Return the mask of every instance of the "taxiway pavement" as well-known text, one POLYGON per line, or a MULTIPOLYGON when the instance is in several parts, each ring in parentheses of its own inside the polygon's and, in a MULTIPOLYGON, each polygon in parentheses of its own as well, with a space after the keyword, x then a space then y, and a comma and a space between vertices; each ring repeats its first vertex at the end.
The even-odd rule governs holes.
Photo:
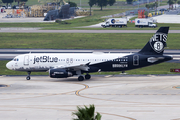
MULTIPOLYGON (((26 28, 17 30, 13 30, 12 28, 10 29, 4 29, 3 27, 2 31, 0 28, 0 33, 156 33, 157 30, 156 29, 154 30, 107 30, 109 29, 103 30, 37 30, 34 28, 33 30, 31 29, 26 28)), ((169 33, 180 33, 180 30, 169 30, 169 33)))
POLYGON ((93 76, 91 80, 86 80, 81 82, 77 81, 76 77, 64 79, 52 79, 47 76, 32 76, 32 80, 29 81, 25 80, 25 76, 13 76, 9 77, 5 76, 0 76, 0 83, 4 85, 8 85, 8 87, 0 87, 0 116, 2 120, 43 120, 70 120, 76 116, 72 116, 72 112, 77 111, 76 106, 81 106, 85 105, 94 104, 96 108, 96 112, 100 112, 102 116, 102 120, 175 120, 180 119, 180 102, 179 104, 180 96, 180 89, 178 89, 180 84, 180 76, 128 76, 124 75, 120 76, 108 76, 93 76))

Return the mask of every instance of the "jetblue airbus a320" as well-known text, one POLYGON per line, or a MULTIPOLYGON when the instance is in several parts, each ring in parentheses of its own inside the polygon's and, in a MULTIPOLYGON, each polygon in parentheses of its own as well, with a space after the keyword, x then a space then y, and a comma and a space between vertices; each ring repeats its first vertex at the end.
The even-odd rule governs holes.
POLYGON ((83 81, 85 79, 90 79, 91 77, 89 73, 101 71, 124 71, 139 68, 156 64, 171 60, 172 60, 172 57, 163 55, 164 49, 165 46, 166 48, 167 34, 168 36, 169 27, 161 27, 150 39, 143 49, 142 49, 137 53, 126 54, 122 53, 123 54, 115 53, 104 53, 100 54, 90 53, 43 53, 45 54, 39 53, 32 53, 20 55, 16 56, 13 60, 7 63, 6 66, 9 69, 19 71, 25 71, 29 74, 28 75, 25 79, 30 80, 30 76, 31 72, 35 72, 48 71, 51 78, 65 78, 70 77, 76 75, 78 75, 78 79, 79 81, 83 81), (85 77, 81 74, 86 73, 85 77))

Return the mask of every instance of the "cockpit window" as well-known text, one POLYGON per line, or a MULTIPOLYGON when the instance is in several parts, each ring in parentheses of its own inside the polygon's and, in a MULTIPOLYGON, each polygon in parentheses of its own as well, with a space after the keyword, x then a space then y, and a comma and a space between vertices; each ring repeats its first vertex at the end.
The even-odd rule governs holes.
POLYGON ((14 58, 13 61, 19 61, 19 59, 18 58, 14 58))

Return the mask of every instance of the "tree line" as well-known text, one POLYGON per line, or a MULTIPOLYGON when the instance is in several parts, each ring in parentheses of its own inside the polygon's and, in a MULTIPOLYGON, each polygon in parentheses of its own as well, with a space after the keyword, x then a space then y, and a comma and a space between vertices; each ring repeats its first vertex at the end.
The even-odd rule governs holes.
MULTIPOLYGON (((145 5, 145 6, 147 9, 152 8, 157 8, 158 7, 158 3, 156 2, 152 3, 150 3, 145 5)), ((167 2, 169 5, 169 10, 171 5, 172 6, 174 4, 178 4, 176 3, 180 4, 180 1, 174 0, 168 0, 167 2)), ((173 10, 173 7, 172 8, 173 10)))
POLYGON ((89 3, 90 9, 91 12, 91 7, 94 5, 96 5, 100 7, 101 7, 101 11, 103 6, 104 7, 108 5, 112 6, 116 1, 117 0, 89 0, 88 5, 89 3))
MULTIPOLYGON (((168 0, 167 4, 168 3, 169 4, 169 8, 170 10, 170 6, 174 4, 174 3, 177 4, 177 3, 180 4, 180 1, 174 0, 168 0)), ((173 7, 172 6, 172 8, 173 8, 173 7)))
POLYGON ((7 7, 9 3, 12 4, 13 2, 17 2, 19 6, 20 1, 21 2, 27 2, 29 0, 2 0, 3 3, 7 4, 7 7))

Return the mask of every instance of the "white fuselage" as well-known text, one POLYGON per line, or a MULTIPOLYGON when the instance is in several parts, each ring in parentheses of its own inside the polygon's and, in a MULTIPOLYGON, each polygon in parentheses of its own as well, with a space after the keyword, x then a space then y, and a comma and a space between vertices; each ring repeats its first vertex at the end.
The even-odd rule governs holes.
MULTIPOLYGON (((6 64, 8 65, 6 65, 8 69, 20 71, 46 71, 52 68, 67 68, 73 66, 77 66, 83 64, 87 64, 89 63, 90 65, 108 61, 113 61, 113 59, 119 58, 123 58, 123 57, 131 54, 110 53, 41 53, 28 53, 30 54, 25 54, 17 56, 11 61, 6 64)), ((125 60, 127 59, 122 59, 125 60)))

